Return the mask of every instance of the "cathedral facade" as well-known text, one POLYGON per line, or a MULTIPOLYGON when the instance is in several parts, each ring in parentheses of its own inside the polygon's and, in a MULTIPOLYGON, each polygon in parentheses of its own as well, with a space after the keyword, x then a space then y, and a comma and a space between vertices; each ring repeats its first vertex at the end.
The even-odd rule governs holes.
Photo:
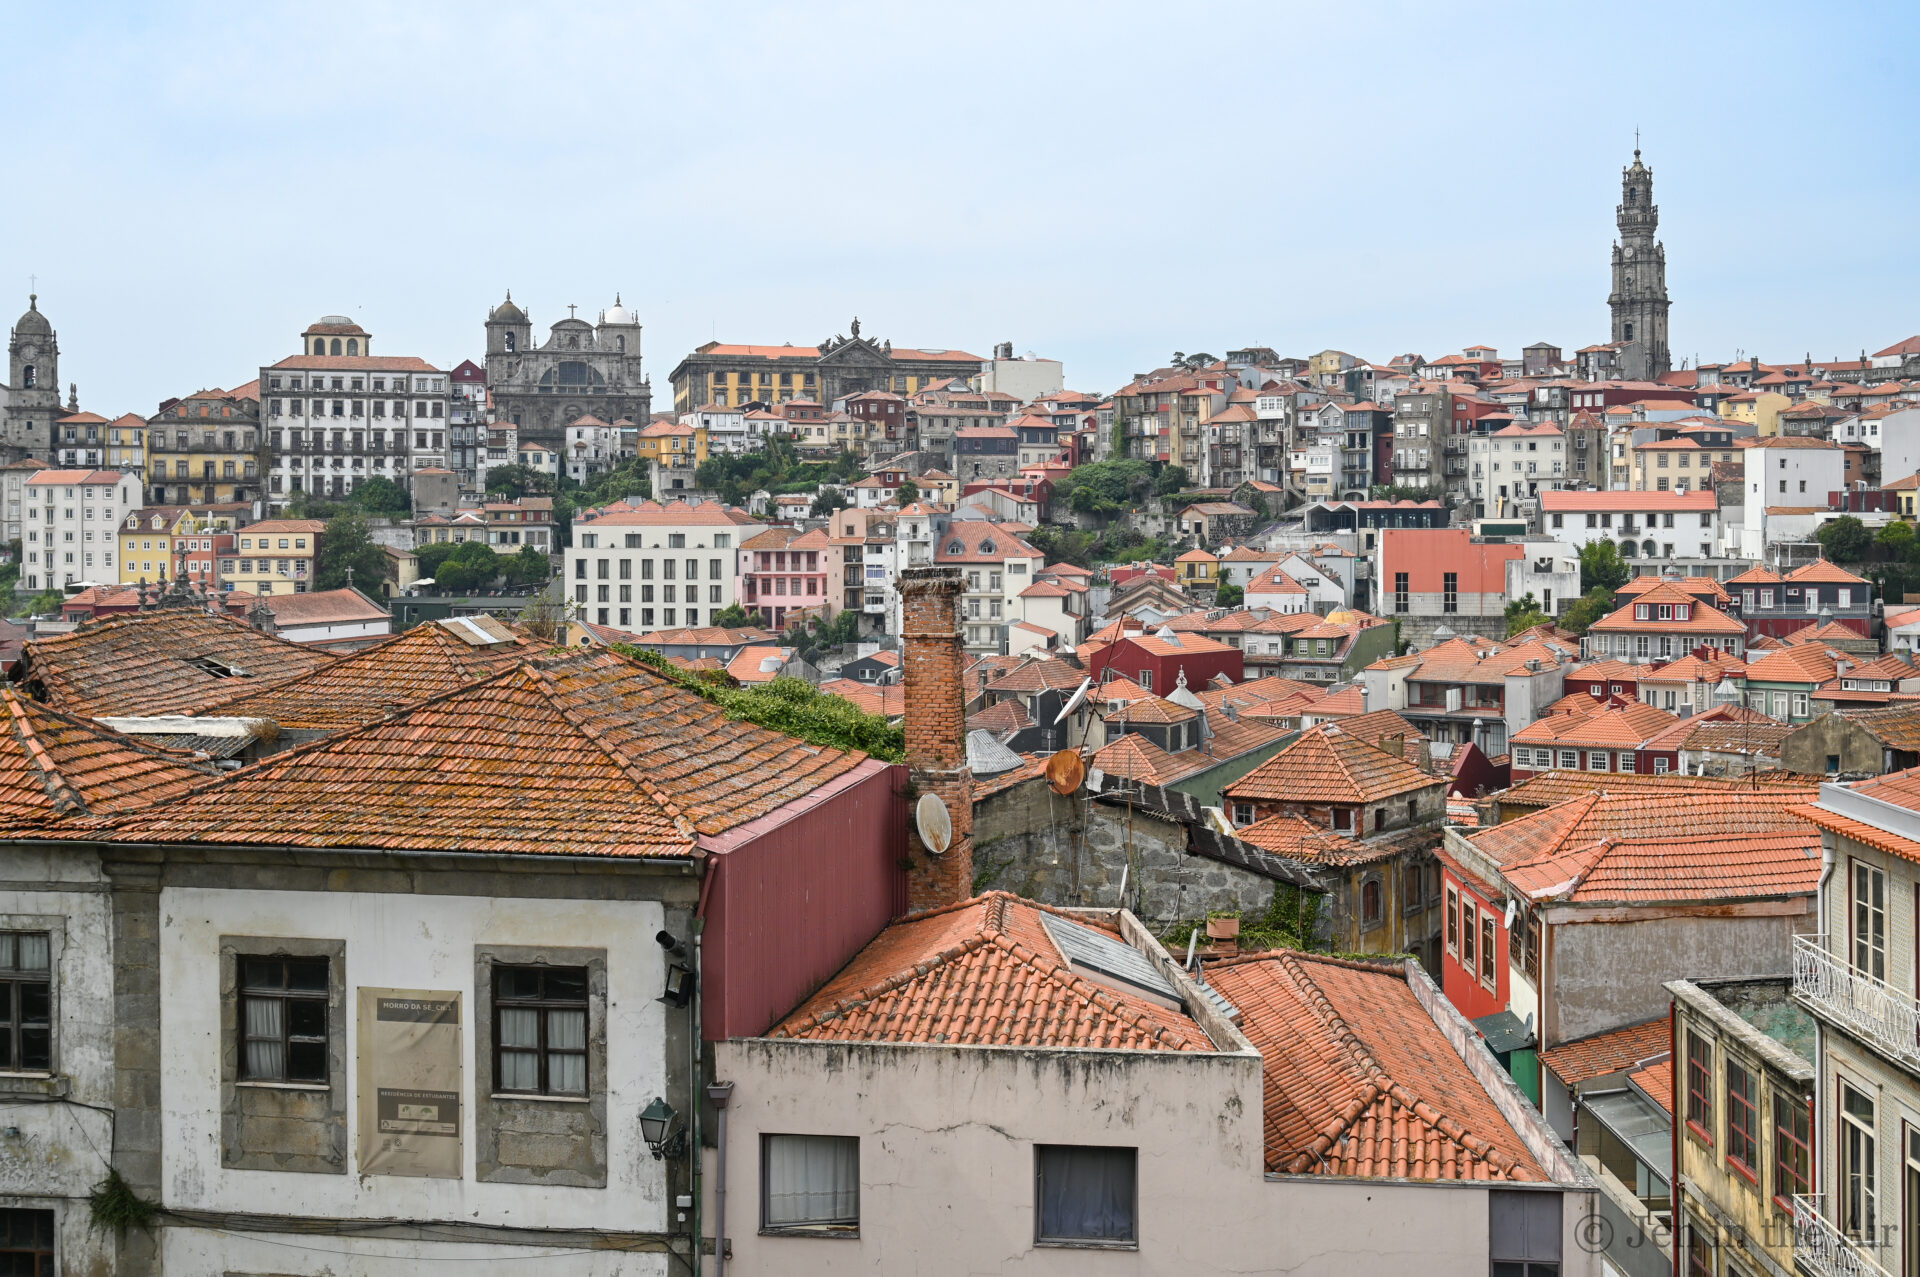
POLYGON ((609 424, 625 418, 644 428, 651 415, 651 388, 642 371, 641 326, 619 299, 592 324, 572 314, 552 325, 546 342, 535 344, 531 320, 507 293, 505 301, 490 312, 486 322, 486 374, 493 419, 517 425, 519 442, 548 444, 556 455, 564 452, 567 425, 589 414, 609 424))
POLYGON ((1658 208, 1652 200, 1652 171, 1644 166, 1636 146, 1633 165, 1623 170, 1623 198, 1617 209, 1618 238, 1612 253, 1611 342, 1618 347, 1617 364, 1620 375, 1629 380, 1654 380, 1671 369, 1668 322, 1669 302, 1665 279, 1664 245, 1657 239, 1658 208))

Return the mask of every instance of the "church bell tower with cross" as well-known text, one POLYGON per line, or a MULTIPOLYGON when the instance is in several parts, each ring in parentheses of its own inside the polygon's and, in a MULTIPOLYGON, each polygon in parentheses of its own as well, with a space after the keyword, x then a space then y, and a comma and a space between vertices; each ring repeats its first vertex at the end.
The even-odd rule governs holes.
POLYGON ((1619 366, 1624 376, 1632 380, 1653 380, 1671 369, 1668 327, 1669 302, 1665 280, 1664 245, 1657 239, 1658 209, 1652 199, 1652 172, 1642 163, 1637 133, 1633 164, 1623 170, 1622 202, 1617 206, 1618 237, 1612 253, 1611 341, 1620 346, 1619 366))

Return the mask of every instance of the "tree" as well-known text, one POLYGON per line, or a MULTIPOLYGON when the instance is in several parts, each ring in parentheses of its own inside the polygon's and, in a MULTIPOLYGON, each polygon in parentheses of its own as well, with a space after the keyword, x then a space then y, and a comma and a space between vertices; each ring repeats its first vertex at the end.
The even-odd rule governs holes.
POLYGON ((407 492, 387 476, 377 475, 361 481, 352 492, 352 503, 365 513, 376 515, 403 514, 410 512, 411 504, 407 492))
POLYGON ((1632 572, 1611 541, 1602 539, 1589 542, 1580 548, 1581 590, 1590 592, 1597 588, 1611 592, 1626 584, 1631 578, 1632 572))
POLYGON ((548 555, 529 545, 523 545, 516 554, 501 558, 499 566, 508 584, 514 586, 536 585, 545 581, 551 576, 551 561, 548 555))
POLYGON ((1504 612, 1508 638, 1537 625, 1551 623, 1551 619, 1542 611, 1532 592, 1506 604, 1504 612))
POLYGON ((749 614, 737 602, 713 614, 711 624, 718 627, 732 629, 752 627, 758 625, 758 618, 749 614))
POLYGON ((1897 556, 1903 557, 1910 553, 1916 541, 1913 525, 1901 520, 1895 520, 1882 528, 1877 538, 1879 544, 1891 551, 1897 556))
POLYGON ((556 588, 539 592, 524 606, 516 618, 518 624, 536 638, 549 642, 560 642, 564 640, 564 625, 567 618, 568 606, 556 588))
POLYGON ((1561 628, 1576 634, 1582 634, 1595 622, 1609 614, 1612 609, 1612 591, 1605 587, 1595 587, 1570 606, 1558 622, 1561 628))
POLYGON ((828 487, 821 490, 815 497, 810 509, 810 514, 815 517, 828 517, 834 512, 847 507, 848 503, 842 490, 828 487))
POLYGON ((1176 465, 1168 465, 1160 472, 1155 481, 1155 491, 1160 495, 1165 496, 1180 492, 1189 483, 1189 475, 1184 467, 1176 465))
POLYGON ((354 512, 337 516, 327 523, 317 550, 314 589, 320 591, 342 588, 350 583, 349 572, 354 585, 364 592, 376 592, 387 573, 389 560, 383 549, 371 541, 368 518, 363 514, 354 512))
POLYGON ((514 500, 528 495, 551 496, 557 493, 558 485, 553 476, 520 463, 493 467, 486 472, 485 486, 488 493, 498 495, 508 500, 514 500))
POLYGON ((896 500, 902 508, 918 500, 920 496, 920 491, 917 484, 910 479, 903 479, 896 489, 896 500))
POLYGON ((1215 605, 1219 607, 1238 607, 1243 603, 1244 595, 1243 587, 1230 583, 1223 583, 1217 589, 1215 597, 1215 605))
POLYGON ((1853 515, 1843 515, 1822 526, 1815 534, 1827 558, 1835 562, 1852 563, 1862 561, 1872 540, 1863 522, 1853 515))

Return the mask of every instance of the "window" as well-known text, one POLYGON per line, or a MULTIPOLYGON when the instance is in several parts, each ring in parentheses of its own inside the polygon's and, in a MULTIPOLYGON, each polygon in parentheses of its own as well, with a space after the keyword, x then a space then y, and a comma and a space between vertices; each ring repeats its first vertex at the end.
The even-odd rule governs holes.
POLYGON ((327 958, 242 957, 240 991, 241 1079, 252 1081, 328 1084, 328 962, 327 958))
POLYGON ((1886 978, 1887 923, 1886 906, 1886 874, 1871 864, 1854 861, 1852 879, 1852 919, 1853 965, 1856 971, 1876 981, 1884 982, 1886 978))
POLYGON ((1811 1102, 1783 1092, 1774 1095, 1775 1155, 1773 1194, 1776 1204, 1790 1212, 1792 1197, 1809 1193, 1811 1185, 1811 1102))
POLYGON ((1686 1084, 1687 1088, 1686 1113, 1687 1125, 1696 1137, 1709 1146, 1713 1144, 1712 1129, 1712 1082, 1711 1047, 1707 1040, 1697 1033, 1689 1031, 1687 1038, 1686 1084))
POLYGON ((1497 951, 1497 923, 1494 913, 1483 911, 1480 915, 1480 945, 1479 974, 1481 982, 1490 989, 1495 988, 1497 981, 1496 967, 1497 951))
POLYGON ((1043 1244, 1132 1246, 1137 1240, 1137 1149, 1040 1145, 1036 1147, 1036 1241, 1043 1244))
POLYGON ((1553 1192, 1495 1190, 1489 1193, 1489 1241, 1493 1277, 1558 1277, 1562 1252, 1562 1196, 1553 1192))
POLYGON ((1752 1071, 1730 1058, 1726 1061, 1726 1113, 1727 1117, 1726 1154, 1730 1166, 1752 1183, 1757 1183, 1758 1165, 1758 1079, 1752 1071))
POLYGON ((762 1231, 789 1231, 856 1236, 859 1222, 859 1141, 855 1137, 767 1134, 761 1138, 762 1231))
POLYGON ((586 1095, 587 1087, 588 980, 586 967, 494 967, 494 1022, 496 1088, 502 1092, 550 1095, 586 1095))
POLYGON ((0 1265, 8 1274, 20 1274, 24 1277, 55 1277, 55 1215, 51 1210, 0 1209, 0 1265))
POLYGON ((51 945, 49 932, 0 932, 0 1070, 35 1072, 51 1070, 51 945))
POLYGON ((1461 931, 1460 936, 1461 948, 1460 955, 1463 967, 1471 974, 1477 972, 1476 947, 1476 911, 1472 901, 1463 896, 1461 906, 1461 931))
POLYGON ((1396 573, 1394 579, 1395 611, 1403 614, 1409 612, 1409 577, 1407 573, 1396 573))
POLYGON ((1362 885, 1362 916, 1363 924, 1376 924, 1381 920, 1383 912, 1382 903, 1382 885, 1376 877, 1368 880, 1362 885))
POLYGON ((1839 1156, 1840 1226, 1850 1237, 1875 1240, 1877 1228, 1877 1145, 1875 1100, 1843 1079, 1839 1084, 1840 1104, 1839 1156))
POLYGON ((1456 613, 1458 609, 1458 574, 1453 572, 1443 573, 1443 613, 1456 613))
POLYGON ((1458 893, 1455 888, 1448 886, 1445 895, 1446 931, 1446 948, 1449 953, 1458 953, 1459 939, 1459 923, 1458 914, 1459 904, 1458 893))

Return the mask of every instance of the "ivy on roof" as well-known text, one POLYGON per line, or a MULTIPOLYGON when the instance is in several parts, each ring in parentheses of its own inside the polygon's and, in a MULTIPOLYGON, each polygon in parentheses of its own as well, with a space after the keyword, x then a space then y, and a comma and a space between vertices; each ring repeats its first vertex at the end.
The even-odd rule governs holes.
POLYGON ((614 650, 665 675, 690 692, 717 705, 729 718, 749 722, 821 746, 863 752, 887 762, 904 762, 905 750, 904 727, 889 723, 885 716, 865 713, 844 698, 822 692, 804 680, 784 675, 761 687, 742 687, 723 670, 686 671, 650 649, 619 643, 614 650))

